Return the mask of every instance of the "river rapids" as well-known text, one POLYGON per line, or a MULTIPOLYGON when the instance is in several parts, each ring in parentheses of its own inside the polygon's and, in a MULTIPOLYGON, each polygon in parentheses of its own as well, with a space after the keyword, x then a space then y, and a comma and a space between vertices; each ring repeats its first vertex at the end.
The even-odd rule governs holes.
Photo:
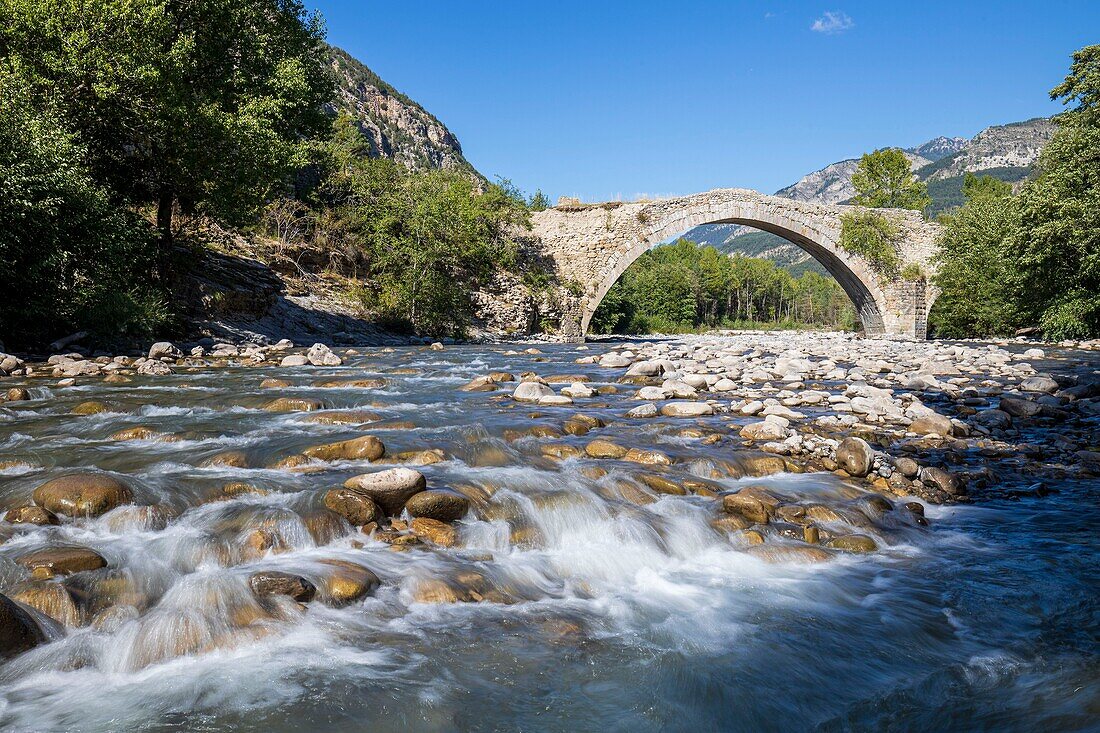
POLYGON ((972 504, 923 505, 923 515, 832 472, 774 470, 776 457, 744 450, 722 437, 731 427, 727 415, 624 419, 638 385, 617 383, 620 372, 572 362, 593 351, 543 345, 535 355, 482 344, 435 351, 414 347, 352 355, 341 366, 196 369, 121 383, 86 382, 62 389, 47 381, 25 380, 30 400, 0 404, 0 509, 23 506, 43 481, 78 471, 115 476, 133 491, 133 502, 98 516, 47 524, 0 524, 0 591, 30 607, 50 639, 0 664, 0 729, 16 731, 604 731, 921 730, 1060 731, 1100 729, 1096 480, 1069 478, 1048 496, 990 496, 972 504), (451 488, 471 505, 442 544, 401 533, 409 518, 367 534, 327 508, 321 497, 353 476, 395 466, 404 454, 432 488, 451 488), (802 513, 746 531, 718 522, 714 495, 752 486, 785 505, 816 509, 825 536, 856 532, 873 540, 874 552, 844 552, 804 541, 802 513), (458 388, 489 371, 590 376, 589 388, 615 384, 617 391, 559 406, 515 403, 510 390, 465 393, 458 388), (383 441, 388 458, 286 462, 309 448, 370 434, 383 441), (20 558, 58 548, 90 548, 107 566, 53 574, 32 569, 20 558), (249 581, 259 571, 282 571, 317 589, 311 601, 255 593, 249 581), (668 457, 670 462, 594 459, 579 450, 595 438, 668 457), (578 412, 600 419, 587 434, 562 433, 562 425, 578 412), (275 397, 318 402, 311 411, 265 409, 275 397), (77 416, 73 408, 91 401, 106 407, 77 416), (263 379, 284 380, 290 386, 260 387, 263 379), (332 380, 378 380, 344 387, 332 380))

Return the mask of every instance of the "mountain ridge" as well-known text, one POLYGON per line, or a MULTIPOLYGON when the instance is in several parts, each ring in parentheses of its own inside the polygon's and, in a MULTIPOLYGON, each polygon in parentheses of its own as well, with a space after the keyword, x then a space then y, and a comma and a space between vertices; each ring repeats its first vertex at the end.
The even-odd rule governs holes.
POLYGON ((392 159, 413 170, 436 168, 463 170, 481 176, 465 157, 457 137, 436 117, 415 101, 386 82, 363 63, 341 48, 330 45, 331 65, 337 81, 337 98, 330 106, 332 112, 345 112, 355 119, 357 125, 370 142, 372 156, 392 159))
MULTIPOLYGON (((1053 134, 1056 125, 1051 118, 1038 118, 987 127, 971 138, 939 136, 919 145, 903 149, 918 179, 928 183, 933 202, 931 213, 935 214, 962 203, 962 179, 966 173, 983 173, 1016 184, 1029 175, 1043 147, 1053 134)), ((805 251, 780 237, 744 226, 728 224, 714 224, 697 227, 684 234, 686 239, 713 246, 728 254, 765 257, 791 269, 825 271, 805 251)), ((814 203, 841 204, 848 202, 856 193, 851 178, 859 162, 859 158, 848 158, 807 174, 796 182, 776 192, 777 196, 814 203)))

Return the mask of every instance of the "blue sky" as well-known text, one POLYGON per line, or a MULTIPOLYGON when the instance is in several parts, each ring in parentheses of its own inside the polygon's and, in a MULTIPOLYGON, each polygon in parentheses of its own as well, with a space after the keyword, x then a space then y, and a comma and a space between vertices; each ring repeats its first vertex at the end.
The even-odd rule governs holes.
POLYGON ((329 38, 436 115, 458 136, 467 158, 486 175, 508 177, 524 190, 596 200, 689 193, 719 187, 747 187, 770 193, 829 163, 887 145, 913 146, 938 135, 972 136, 986 126, 1052 114, 1061 108, 1046 95, 1065 75, 1073 49, 1100 41, 1100 0, 1084 2, 826 2, 604 2, 558 3, 312 0, 328 21, 329 38))

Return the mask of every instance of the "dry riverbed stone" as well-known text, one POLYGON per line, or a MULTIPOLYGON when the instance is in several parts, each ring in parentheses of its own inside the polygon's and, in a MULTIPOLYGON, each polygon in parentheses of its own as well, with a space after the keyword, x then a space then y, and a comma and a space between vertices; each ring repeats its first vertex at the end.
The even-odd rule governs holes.
POLYGON ((874 452, 868 443, 863 438, 849 437, 841 441, 836 451, 836 461, 849 474, 856 477, 865 477, 871 469, 874 452))

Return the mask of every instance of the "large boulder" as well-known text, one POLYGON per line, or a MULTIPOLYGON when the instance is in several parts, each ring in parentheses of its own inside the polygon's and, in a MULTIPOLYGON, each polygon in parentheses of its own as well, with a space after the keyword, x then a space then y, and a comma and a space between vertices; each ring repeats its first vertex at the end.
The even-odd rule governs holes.
POLYGON ((713 414, 713 408, 709 404, 702 402, 679 401, 675 402, 670 402, 662 405, 660 412, 663 416, 670 417, 691 417, 708 416, 713 414))
POLYGON ((748 424, 739 431, 739 435, 747 440, 760 441, 778 441, 787 438, 787 430, 780 422, 769 420, 748 424))
POLYGON ((371 497, 357 490, 345 487, 330 490, 325 495, 323 501, 326 507, 347 519, 352 525, 361 526, 374 522, 380 522, 384 515, 382 511, 371 497))
POLYGON ((944 416, 934 412, 930 412, 913 420, 909 427, 909 431, 921 435, 927 435, 934 434, 947 437, 952 435, 953 426, 950 419, 944 416))
POLYGON ((384 443, 374 436, 364 436, 358 438, 311 447, 304 450, 303 454, 311 458, 323 461, 348 460, 359 460, 376 461, 385 455, 384 443))
POLYGON ((154 360, 158 360, 166 357, 172 359, 179 359, 184 357, 182 351, 170 342, 155 342, 150 348, 148 355, 148 359, 154 360))
POLYGON ((44 631, 31 614, 14 601, 0 593, 0 659, 8 659, 47 641, 47 637, 44 631))
POLYGON ((255 595, 261 597, 277 595, 282 596, 287 596, 296 601, 305 603, 313 600, 317 590, 313 583, 301 576, 281 571, 264 570, 252 573, 249 578, 249 585, 255 595))
POLYGON ((326 345, 319 343, 315 343, 307 352, 306 357, 310 364, 317 366, 340 366, 344 361, 337 355, 326 345))
POLYGON ((1037 392, 1051 394, 1055 393, 1059 388, 1058 382, 1049 376, 1040 374, 1024 379, 1020 384, 1020 389, 1026 392, 1037 392))
POLYGON ((957 476, 942 469, 935 467, 924 467, 920 473, 920 479, 925 485, 933 486, 950 495, 954 496, 962 493, 962 483, 957 476))
POLYGON ((74 517, 99 516, 119 506, 133 502, 133 493, 127 485, 115 478, 106 474, 87 473, 85 474, 72 474, 47 481, 36 488, 32 496, 34 503, 53 513, 74 517))
POLYGON ((138 374, 150 376, 163 376, 172 374, 172 369, 165 363, 159 360, 148 359, 137 367, 136 371, 138 374))
POLYGON ((628 449, 610 441, 598 439, 590 442, 585 446, 585 453, 592 458, 605 459, 603 458, 616 459, 621 459, 628 453, 628 449))
POLYGON ((522 382, 517 386, 512 395, 513 399, 523 402, 539 402, 542 398, 554 395, 553 390, 546 385, 538 382, 522 382))
POLYGON ((1012 417, 1029 418, 1041 413, 1042 405, 1027 399, 1009 396, 1006 395, 1001 397, 999 406, 1000 410, 1006 413, 1012 417))
POLYGON ((410 468, 398 467, 374 473, 362 474, 349 479, 344 483, 345 488, 354 489, 369 497, 389 516, 395 516, 399 514, 406 503, 412 496, 426 488, 426 480, 420 472, 410 468))
POLYGON ((871 470, 874 452, 870 445, 863 438, 849 437, 841 441, 836 451, 836 462, 851 475, 857 477, 866 476, 871 470))
POLYGON ((443 490, 427 490, 415 494, 406 502, 405 508, 412 517, 426 518, 444 522, 449 522, 462 518, 469 509, 469 500, 464 496, 455 492, 443 490))
POLYGON ((320 580, 318 590, 322 601, 334 606, 342 606, 362 598, 380 585, 380 580, 374 572, 353 562, 339 559, 326 559, 319 562, 325 566, 325 576, 320 580))

